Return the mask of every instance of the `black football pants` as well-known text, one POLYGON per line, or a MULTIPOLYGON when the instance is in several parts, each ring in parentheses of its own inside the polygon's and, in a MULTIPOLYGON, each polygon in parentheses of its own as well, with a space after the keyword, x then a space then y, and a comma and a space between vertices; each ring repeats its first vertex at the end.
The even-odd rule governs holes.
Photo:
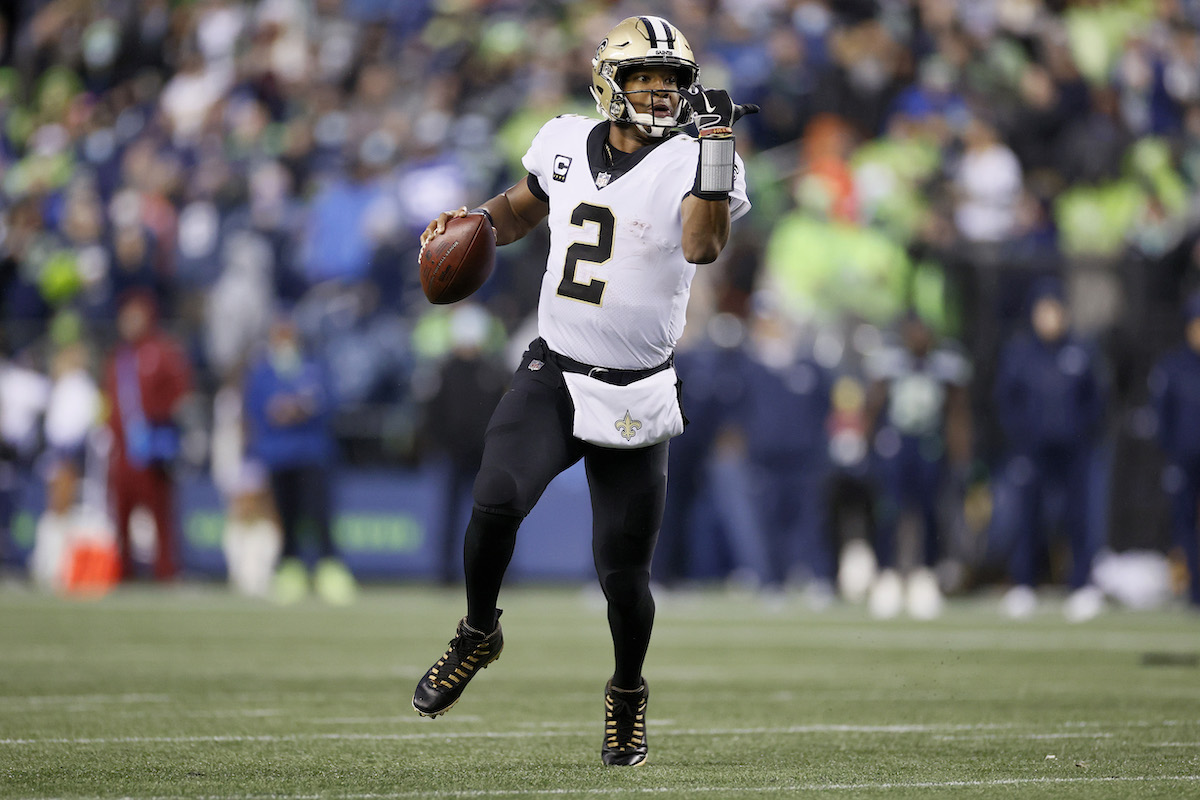
POLYGON ((593 554, 598 577, 606 599, 615 655, 614 686, 637 689, 654 619, 654 604, 649 588, 650 566, 665 504, 668 442, 637 449, 619 450, 591 445, 571 436, 573 408, 560 372, 534 346, 525 355, 508 391, 497 406, 486 431, 484 455, 474 488, 474 510, 467 530, 464 556, 468 603, 468 624, 485 631, 493 629, 499 588, 512 554, 517 529, 553 478, 582 459, 588 480, 593 514, 593 554))

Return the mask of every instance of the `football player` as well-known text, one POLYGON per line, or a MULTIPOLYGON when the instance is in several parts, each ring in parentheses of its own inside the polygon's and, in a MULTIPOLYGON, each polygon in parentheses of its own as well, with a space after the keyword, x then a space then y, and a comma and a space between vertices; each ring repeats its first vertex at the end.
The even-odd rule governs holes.
POLYGON ((625 19, 612 29, 596 49, 591 90, 604 121, 573 115, 552 119, 541 128, 522 160, 529 176, 476 209, 444 212, 421 235, 422 246, 444 230, 448 219, 474 212, 488 217, 500 246, 518 240, 547 218, 551 240, 538 305, 539 337, 532 342, 486 430, 484 457, 473 488, 474 509, 465 534, 466 612, 447 650, 417 685, 412 704, 421 715, 436 717, 452 707, 476 672, 499 657, 503 644, 497 599, 520 525, 553 477, 583 459, 592 497, 594 562, 607 605, 616 665, 606 688, 602 763, 632 766, 645 762, 647 685, 641 673, 655 613, 648 577, 664 505, 668 440, 683 430, 683 421, 672 355, 682 330, 695 265, 715 262, 729 238, 730 223, 749 209, 742 165, 734 149, 733 122, 757 107, 735 105, 726 91, 701 87, 692 50, 683 34, 664 18, 643 16, 625 19), (694 121, 696 138, 678 131, 694 121))

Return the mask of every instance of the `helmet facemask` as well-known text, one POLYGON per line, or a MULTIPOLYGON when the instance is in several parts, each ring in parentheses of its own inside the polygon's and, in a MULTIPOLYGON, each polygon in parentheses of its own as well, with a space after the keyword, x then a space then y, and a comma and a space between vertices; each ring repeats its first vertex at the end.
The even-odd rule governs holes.
POLYGON ((634 63, 626 62, 619 66, 611 61, 599 65, 598 74, 608 85, 610 98, 606 108, 601 105, 603 101, 593 87, 592 92, 602 113, 613 122, 633 124, 642 134, 653 137, 663 137, 672 130, 687 124, 692 114, 690 106, 682 99, 680 91, 692 84, 694 71, 682 64, 673 64, 660 60, 656 63, 648 59, 634 63), (642 68, 668 66, 675 68, 678 75, 678 82, 674 88, 654 89, 638 89, 627 91, 623 88, 628 76, 642 68), (659 97, 667 97, 669 101, 673 100, 673 114, 667 117, 656 116, 652 111, 637 112, 631 95, 650 94, 652 99, 659 97))

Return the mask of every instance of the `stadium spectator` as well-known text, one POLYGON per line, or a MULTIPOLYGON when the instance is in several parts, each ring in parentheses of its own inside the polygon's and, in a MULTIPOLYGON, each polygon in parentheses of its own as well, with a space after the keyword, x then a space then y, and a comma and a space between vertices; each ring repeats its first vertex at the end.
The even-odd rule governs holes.
POLYGON ((225 557, 229 582, 233 590, 250 597, 270 597, 273 579, 282 549, 282 537, 266 471, 259 462, 243 460, 239 473, 226 489, 228 498, 225 525, 222 535, 222 549, 225 557))
POLYGON ((272 285, 273 257, 268 243, 253 232, 241 230, 229 233, 221 248, 221 275, 208 291, 205 312, 205 354, 209 368, 223 381, 242 374, 256 345, 266 339, 272 318, 272 311, 276 295, 272 285))
POLYGON ((862 8, 851 10, 847 7, 840 22, 829 31, 828 38, 831 63, 819 73, 814 91, 813 105, 817 113, 829 112, 848 120, 862 136, 874 137, 883 129, 885 119, 900 85, 900 73, 904 59, 903 49, 885 22, 873 14, 862 14, 862 8))
POLYGON ((47 465, 45 510, 38 517, 34 543, 27 564, 30 578, 35 586, 46 591, 63 592, 67 587, 67 563, 74 530, 79 523, 74 519, 79 483, 79 468, 72 460, 59 458, 47 465))
POLYGON ((82 338, 84 333, 78 317, 66 314, 56 321, 58 345, 51 362, 51 381, 45 413, 43 443, 45 449, 52 457, 71 460, 81 467, 90 435, 102 420, 103 410, 101 392, 92 374, 90 345, 82 338))
POLYGON ((329 604, 344 605, 354 601, 357 589, 355 580, 338 555, 333 538, 333 477, 335 473, 336 448, 330 425, 337 400, 327 368, 304 348, 296 323, 283 313, 273 321, 265 350, 247 373, 244 394, 247 457, 265 467, 283 535, 283 547, 273 589, 276 601, 286 604, 298 602, 308 591, 309 571, 304 559, 303 539, 308 532, 316 537, 317 561, 312 581, 319 596, 329 604))
POLYGON ((429 454, 443 457, 446 461, 441 504, 440 555, 439 577, 442 583, 449 585, 461 579, 462 511, 470 499, 470 491, 482 457, 484 434, 491 415, 509 383, 510 372, 498 363, 488 347, 495 321, 481 306, 468 302, 459 304, 452 312, 449 325, 452 349, 439 366, 428 396, 424 401, 420 433, 427 438, 429 454))
POLYGON ((45 481, 46 507, 38 518, 34 547, 29 556, 28 568, 35 585, 58 592, 70 590, 71 565, 79 546, 89 541, 109 555, 111 566, 117 563, 115 542, 103 503, 102 470, 96 470, 97 453, 105 436, 98 436, 103 420, 103 397, 92 375, 90 346, 84 339, 81 317, 66 311, 56 316, 50 333, 56 347, 51 360, 51 381, 43 425, 43 451, 38 460, 38 472, 45 481))
POLYGON ((1068 583, 1072 592, 1064 611, 1072 621, 1083 621, 1102 611, 1103 596, 1090 580, 1094 559, 1102 544, 1089 522, 1092 468, 1106 410, 1107 387, 1103 364, 1094 344, 1072 331, 1063 286, 1057 278, 1043 278, 1031 289, 1028 308, 1031 330, 1020 332, 1007 342, 1001 354, 995 388, 995 408, 1007 439, 1008 451, 1003 478, 1012 492, 1013 537, 1011 575, 1014 585, 1004 597, 1003 608, 1012 617, 1026 617, 1034 611, 1037 601, 1034 589, 1040 576, 1043 554, 1051 543, 1043 524, 1052 491, 1062 492, 1061 525, 1070 544, 1071 560, 1068 583))
POLYGON ((1150 377, 1151 392, 1158 419, 1158 438, 1169 461, 1163 476, 1163 485, 1170 500, 1172 542, 1182 553, 1189 579, 1188 598, 1193 605, 1200 606, 1200 529, 1198 519, 1200 511, 1200 291, 1190 297, 1185 306, 1185 343, 1160 358, 1150 377))
POLYGON ((113 440, 109 465, 109 488, 121 562, 122 580, 130 580, 136 576, 129 522, 136 508, 145 508, 153 518, 157 543, 154 574, 159 581, 169 581, 177 576, 177 527, 173 467, 181 452, 180 417, 184 400, 192 389, 192 368, 187 356, 175 339, 160 328, 154 296, 145 290, 136 290, 121 299, 117 310, 117 326, 120 338, 109 357, 103 385, 113 440))
POLYGON ((982 118, 974 117, 967 124, 963 138, 964 150, 953 176, 956 199, 954 222, 963 240, 973 244, 993 244, 1013 238, 1017 228, 1017 208, 1022 186, 1022 175, 1019 162, 1011 150, 1000 140, 994 127, 982 118))
POLYGON ((24 487, 32 477, 32 466, 40 445, 42 420, 50 391, 50 382, 45 375, 27 365, 28 358, 11 356, 1 335, 0 338, 0 536, 7 538, 12 518, 20 503, 24 487))
POLYGON ((120 298, 139 288, 153 294, 156 306, 161 309, 170 309, 173 305, 173 294, 154 262, 155 257, 149 233, 143 226, 135 224, 116 225, 112 235, 112 260, 109 275, 113 298, 120 298))
POLYGON ((832 601, 835 575, 834 541, 830 526, 829 503, 830 475, 829 432, 834 374, 820 363, 787 320, 778 315, 759 312, 754 319, 752 338, 755 357, 748 370, 744 424, 751 488, 750 495, 767 552, 767 588, 800 588, 811 607, 820 608, 832 601))
POLYGON ((940 339, 927 321, 911 311, 900 324, 898 341, 886 344, 868 355, 865 371, 870 382, 865 413, 872 443, 873 470, 877 488, 875 543, 876 561, 880 572, 870 594, 869 607, 874 616, 885 618, 897 615, 903 606, 914 618, 927 619, 940 615, 942 598, 935 569, 944 554, 942 502, 948 484, 961 490, 971 455, 971 416, 967 393, 971 375, 971 363, 954 343, 940 339), (902 579, 898 570, 898 529, 903 515, 915 511, 919 518, 921 564, 902 579))
MULTIPOLYGON (((222 375, 223 384, 213 397, 210 434, 210 465, 213 482, 223 497, 226 511, 222 542, 228 580, 234 590, 251 597, 269 598, 282 546, 282 536, 266 470, 263 465, 247 456, 245 443, 246 433, 243 384, 254 350, 250 349, 240 355, 234 368, 222 375)), ((266 332, 255 344, 260 346, 266 337, 266 332)))
POLYGON ((7 207, 5 233, 0 245, 3 296, 0 300, 5 342, 12 352, 24 351, 37 341, 49 319, 51 310, 41 290, 40 280, 44 265, 54 250, 54 236, 47 228, 40 197, 32 196, 18 197, 7 207))
POLYGON ((1017 111, 1004 124, 1003 137, 1019 160, 1025 174, 1036 180, 1059 167, 1058 141, 1072 120, 1085 113, 1087 96, 1085 87, 1077 74, 1057 79, 1051 68, 1044 64, 1033 62, 1025 65, 1018 80, 1017 89, 1020 101, 1017 111))
POLYGON ((178 69, 164 85, 158 101, 167 130, 175 147, 183 149, 195 146, 207 125, 209 117, 228 89, 227 83, 229 76, 207 65, 202 54, 191 47, 186 47, 181 54, 178 69))
POLYGON ((352 155, 348 170, 345 175, 334 174, 313 198, 306 223, 301 255, 305 277, 311 286, 328 280, 352 283, 365 279, 369 274, 373 243, 366 223, 371 219, 372 208, 385 201, 384 190, 380 180, 380 170, 392 156, 391 145, 367 137, 352 155))
POLYGON ((760 521, 753 506, 752 480, 746 455, 746 428, 749 418, 749 374, 753 367, 744 319, 725 311, 709 319, 701 336, 677 353, 676 364, 688 417, 687 430, 673 442, 668 455, 668 471, 673 485, 668 495, 654 563, 654 579, 668 586, 677 586, 696 574, 727 571, 734 587, 756 591, 768 585, 772 571, 760 521), (721 536, 728 563, 710 557, 704 565, 695 533, 704 521, 700 515, 711 515, 706 529, 721 536))
POLYGON ((905 288, 909 284, 913 266, 905 248, 878 228, 860 225, 855 221, 835 218, 834 195, 822 178, 810 175, 801 180, 798 190, 798 207, 777 220, 765 245, 764 280, 766 288, 779 294, 786 312, 800 319, 817 319, 821 324, 836 327, 845 319, 867 320, 877 325, 886 325, 903 310, 905 288))

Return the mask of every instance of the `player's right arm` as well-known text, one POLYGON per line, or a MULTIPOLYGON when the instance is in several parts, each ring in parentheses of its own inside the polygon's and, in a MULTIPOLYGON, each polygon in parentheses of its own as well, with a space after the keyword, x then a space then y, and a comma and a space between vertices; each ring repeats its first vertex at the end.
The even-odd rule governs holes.
MULTIPOLYGON (((518 240, 528 234, 549 212, 549 205, 531 191, 526 180, 522 180, 472 211, 485 210, 495 231, 497 245, 504 245, 518 240)), ((427 226, 420 239, 422 247, 434 236, 444 232, 447 221, 452 218, 464 216, 470 212, 463 207, 455 210, 443 212, 427 226)))
POLYGON ((686 260, 694 264, 705 264, 714 262, 727 244, 731 219, 730 196, 738 185, 736 146, 733 131, 733 124, 744 115, 757 112, 760 108, 753 104, 740 105, 733 102, 728 92, 722 89, 707 89, 696 82, 683 90, 682 97, 692 108, 698 133, 699 157, 694 184, 691 191, 682 203, 683 231, 682 246, 686 260))

